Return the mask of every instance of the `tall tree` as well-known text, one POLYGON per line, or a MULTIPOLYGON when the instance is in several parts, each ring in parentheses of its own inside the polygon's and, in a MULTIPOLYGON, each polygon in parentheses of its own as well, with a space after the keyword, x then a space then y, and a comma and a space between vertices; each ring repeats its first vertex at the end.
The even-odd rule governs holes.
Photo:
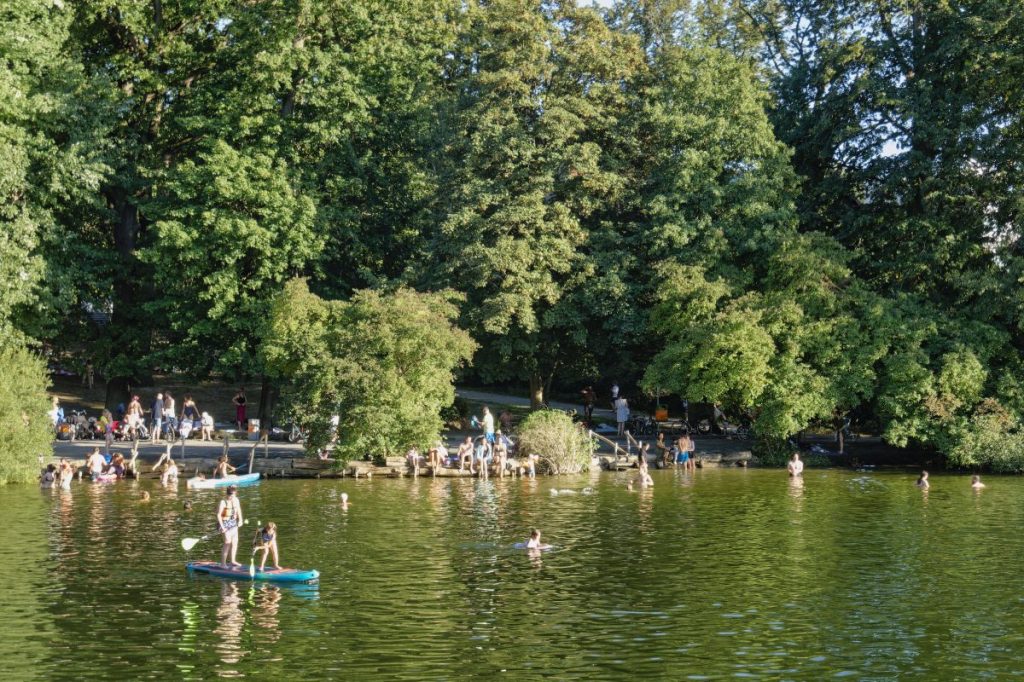
POLYGON ((577 8, 574 2, 540 3, 523 0, 471 2, 458 54, 456 126, 452 128, 453 169, 442 209, 447 216, 434 245, 442 278, 467 293, 464 319, 483 346, 476 365, 487 379, 527 379, 533 405, 543 403, 545 383, 559 366, 575 360, 586 339, 585 327, 567 294, 584 283, 591 270, 580 250, 587 238, 581 223, 620 182, 606 164, 601 146, 591 137, 591 128, 616 115, 622 102, 620 89, 634 63, 627 40, 610 32, 593 10, 577 8))

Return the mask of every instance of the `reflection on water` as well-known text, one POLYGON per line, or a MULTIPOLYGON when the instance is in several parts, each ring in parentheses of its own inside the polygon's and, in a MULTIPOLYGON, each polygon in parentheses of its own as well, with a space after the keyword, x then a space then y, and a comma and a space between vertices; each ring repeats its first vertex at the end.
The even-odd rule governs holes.
MULTIPOLYGON (((968 477, 933 476, 930 493, 915 488, 911 474, 807 470, 802 479, 789 479, 783 471, 733 470, 653 471, 654 488, 626 490, 627 474, 517 480, 269 481, 240 493, 247 516, 276 521, 285 564, 321 570, 320 584, 291 586, 187 575, 179 540, 208 532, 219 494, 139 483, 104 485, 75 482, 70 493, 0 487, 0 567, 10 575, 0 607, 0 653, 9 679, 210 679, 217 676, 295 679, 508 677, 512 679, 712 678, 817 679, 846 675, 857 679, 971 679, 1019 676, 1024 656, 1021 586, 1014 570, 1024 545, 1017 530, 1024 519, 1024 479, 990 479, 982 496, 971 490, 968 477), (557 549, 547 553, 513 550, 536 526, 557 549), (141 490, 151 491, 151 503, 138 504, 141 490), (351 509, 341 511, 341 492, 351 499, 351 509)), ((216 558, 220 544, 214 538, 195 547, 193 558, 216 558)))

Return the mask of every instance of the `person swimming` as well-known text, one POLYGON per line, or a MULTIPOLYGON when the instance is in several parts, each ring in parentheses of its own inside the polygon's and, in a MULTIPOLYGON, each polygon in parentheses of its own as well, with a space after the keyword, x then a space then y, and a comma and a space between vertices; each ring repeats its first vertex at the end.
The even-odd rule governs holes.
POLYGON ((347 511, 350 504, 348 497, 349 497, 347 493, 343 492, 341 494, 341 508, 343 511, 347 511))
POLYGON ((917 481, 915 485, 921 489, 926 490, 930 487, 928 479, 928 471, 922 471, 920 476, 917 481))
POLYGON ((637 479, 637 485, 641 488, 653 487, 654 482, 652 477, 650 475, 646 461, 641 461, 639 468, 639 471, 637 479))
POLYGON ((971 487, 975 490, 979 490, 985 488, 985 484, 981 482, 979 475, 972 475, 971 487))
POLYGON ((541 542, 541 532, 539 529, 535 529, 531 532, 529 540, 525 544, 525 548, 528 550, 538 550, 551 549, 550 545, 541 542))

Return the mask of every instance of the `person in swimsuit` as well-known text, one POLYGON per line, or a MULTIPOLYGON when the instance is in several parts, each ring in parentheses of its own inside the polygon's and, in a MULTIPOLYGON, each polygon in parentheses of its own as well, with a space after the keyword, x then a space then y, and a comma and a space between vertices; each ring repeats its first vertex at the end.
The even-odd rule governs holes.
POLYGON ((237 488, 233 485, 229 485, 225 492, 225 498, 219 501, 216 514, 218 527, 224 538, 220 564, 222 568, 237 567, 241 565, 236 560, 238 544, 238 528, 243 522, 242 509, 236 494, 237 488))
POLYGON ((981 482, 979 475, 973 475, 971 485, 972 489, 979 490, 985 488, 985 484, 981 482))
POLYGON ((794 477, 801 476, 804 466, 803 462, 800 459, 798 453, 793 453, 791 459, 787 465, 789 476, 794 477))
POLYGON ((341 494, 341 507, 342 511, 347 511, 350 504, 347 493, 343 492, 341 494))
POLYGON ((268 522, 265 526, 257 531, 253 544, 254 548, 254 553, 261 550, 262 554, 259 569, 262 573, 264 569, 268 553, 273 555, 273 569, 280 570, 278 554, 278 548, 276 540, 276 524, 273 522, 268 522))
POLYGON ((457 457, 459 461, 459 472, 463 471, 466 464, 468 461, 470 473, 474 473, 473 464, 473 443, 472 436, 467 436, 466 438, 460 446, 457 453, 457 457))
POLYGON ((915 485, 920 488, 924 490, 928 490, 930 486, 928 480, 928 471, 922 471, 920 476, 915 485))
POLYGON ((645 460, 641 460, 639 467, 639 472, 637 480, 637 485, 641 488, 653 487, 653 480, 649 473, 648 466, 645 460))
POLYGON ((222 454, 219 458, 218 463, 213 475, 214 479, 222 478, 226 478, 226 476, 238 470, 230 464, 227 459, 227 456, 222 454))
POLYGON ((477 444, 475 458, 477 464, 479 477, 487 479, 489 471, 489 466, 493 456, 490 443, 484 435, 477 438, 477 444))
POLYGON ((164 485, 173 484, 177 483, 179 473, 177 465, 170 457, 167 461, 165 468, 161 476, 161 484, 164 485))
POLYGON ((541 542, 541 533, 538 529, 534 529, 531 533, 530 537, 526 545, 526 549, 537 550, 541 549, 545 546, 541 542))
POLYGON ((504 478, 508 457, 508 449, 499 431, 496 435, 496 442, 493 448, 493 456, 497 466, 498 472, 500 478, 504 478))
POLYGON ((40 476, 40 484, 41 488, 46 489, 52 488, 56 480, 56 468, 53 464, 49 464, 40 476))

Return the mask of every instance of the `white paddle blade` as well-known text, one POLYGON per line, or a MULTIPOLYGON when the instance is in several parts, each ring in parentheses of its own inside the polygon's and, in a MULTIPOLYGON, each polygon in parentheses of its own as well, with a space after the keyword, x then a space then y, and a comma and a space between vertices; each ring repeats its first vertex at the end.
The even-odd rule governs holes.
POLYGON ((188 552, 197 544, 201 541, 197 538, 185 538, 181 540, 181 545, 184 551, 188 552))

